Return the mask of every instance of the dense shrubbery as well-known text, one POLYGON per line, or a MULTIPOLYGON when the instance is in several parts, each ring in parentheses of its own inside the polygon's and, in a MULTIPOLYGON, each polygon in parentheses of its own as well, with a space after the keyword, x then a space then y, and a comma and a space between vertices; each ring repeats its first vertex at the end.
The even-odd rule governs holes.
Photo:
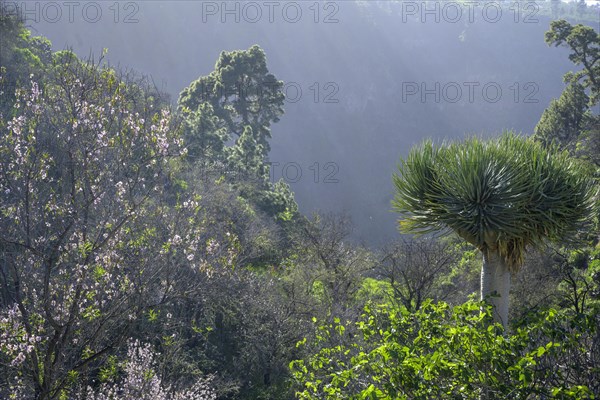
POLYGON ((598 384, 600 353, 600 342, 597 337, 600 327, 600 316, 597 303, 594 310, 588 308, 585 314, 552 309, 529 315, 528 320, 506 333, 500 324, 492 324, 491 307, 483 303, 469 302, 453 307, 444 302, 434 303, 427 301, 419 311, 409 312, 405 307, 391 307, 387 305, 369 305, 354 329, 349 330, 337 318, 333 323, 319 325, 314 341, 301 343, 315 353, 305 359, 292 362, 291 367, 299 386, 298 397, 305 399, 418 399, 446 398, 467 399, 492 398, 592 398, 600 389, 598 384))

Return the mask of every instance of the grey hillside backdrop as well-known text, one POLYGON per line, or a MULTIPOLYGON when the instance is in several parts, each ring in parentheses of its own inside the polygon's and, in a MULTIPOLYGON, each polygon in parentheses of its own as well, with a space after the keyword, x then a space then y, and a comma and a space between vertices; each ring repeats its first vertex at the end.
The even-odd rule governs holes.
POLYGON ((296 169, 288 167, 287 174, 301 211, 308 215, 313 211, 346 211, 356 224, 355 238, 376 246, 397 236, 396 215, 390 211, 393 189, 391 177, 400 155, 406 155, 411 147, 425 138, 460 138, 467 134, 493 135, 507 129, 530 134, 552 98, 558 97, 564 88, 562 75, 573 68, 565 48, 549 48, 544 41, 544 32, 549 29, 550 17, 540 13, 527 23, 521 17, 517 23, 507 3, 500 21, 491 24, 477 11, 471 24, 466 17, 456 23, 403 16, 400 3, 389 2, 368 3, 347 1, 335 2, 335 23, 323 23, 325 15, 334 9, 322 10, 317 24, 310 8, 313 2, 299 2, 305 15, 296 23, 288 23, 276 12, 273 24, 265 14, 257 23, 235 22, 232 16, 223 24, 219 15, 203 17, 202 2, 139 1, 134 24, 114 23, 108 16, 94 25, 79 19, 72 23, 30 23, 31 30, 52 39, 54 50, 71 47, 79 56, 98 55, 107 47, 110 64, 124 66, 152 76, 158 87, 171 95, 174 103, 182 89, 200 76, 211 72, 221 50, 248 49, 253 44, 259 44, 267 53, 269 70, 282 81, 302 89, 302 97, 296 102, 285 102, 286 115, 272 129, 270 161, 274 162, 273 177, 279 179, 287 162, 301 167, 302 177, 297 177, 296 169), (402 98, 406 82, 425 83, 429 89, 454 81, 463 87, 462 97, 454 104, 429 94, 423 103, 419 94, 402 98), (497 83, 503 91, 500 100, 494 103, 483 98, 481 88, 487 83, 497 83), (469 102, 467 88, 463 82, 478 82, 473 102, 469 102))

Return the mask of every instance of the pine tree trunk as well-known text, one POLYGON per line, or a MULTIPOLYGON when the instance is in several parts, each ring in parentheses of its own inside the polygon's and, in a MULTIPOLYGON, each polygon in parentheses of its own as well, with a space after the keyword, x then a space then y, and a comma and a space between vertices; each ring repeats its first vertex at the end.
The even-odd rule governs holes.
POLYGON ((509 294, 511 282, 511 274, 505 261, 500 256, 498 252, 490 251, 486 251, 483 255, 483 263, 481 275, 481 300, 487 299, 494 307, 493 315, 494 321, 502 324, 506 330, 508 321, 509 299, 509 294))

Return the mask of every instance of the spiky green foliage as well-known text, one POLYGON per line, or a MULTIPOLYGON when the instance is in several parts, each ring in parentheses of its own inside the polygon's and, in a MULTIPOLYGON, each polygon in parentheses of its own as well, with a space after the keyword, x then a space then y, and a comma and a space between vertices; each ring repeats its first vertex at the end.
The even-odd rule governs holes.
POLYGON ((402 160, 393 178, 396 189, 394 209, 401 214, 400 227, 403 232, 424 233, 448 228, 482 251, 498 251, 513 271, 521 265, 526 247, 532 245, 541 245, 546 239, 558 240, 578 230, 591 212, 594 193, 593 184, 577 161, 569 157, 568 153, 545 149, 531 139, 518 136, 512 133, 507 133, 498 138, 485 141, 478 138, 471 138, 462 142, 436 146, 430 140, 412 150, 406 159, 402 160))

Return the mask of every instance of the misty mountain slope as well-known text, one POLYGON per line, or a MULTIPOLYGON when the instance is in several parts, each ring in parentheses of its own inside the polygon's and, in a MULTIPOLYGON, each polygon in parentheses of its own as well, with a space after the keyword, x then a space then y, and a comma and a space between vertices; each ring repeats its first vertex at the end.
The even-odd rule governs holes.
POLYGON ((33 24, 35 29, 52 40, 55 50, 70 46, 80 55, 97 54, 106 46, 110 62, 152 75, 156 83, 176 100, 180 91, 199 76, 209 74, 221 50, 245 49, 257 43, 266 51, 270 71, 287 83, 286 115, 273 128, 272 152, 273 178, 287 178, 295 192, 301 211, 347 211, 356 221, 358 238, 373 244, 386 241, 396 236, 395 215, 389 212, 392 193, 391 177, 399 156, 425 137, 454 138, 469 134, 491 135, 507 128, 530 134, 549 101, 563 90, 562 75, 572 67, 564 49, 549 48, 544 42, 544 33, 549 27, 549 18, 538 16, 538 23, 517 23, 508 8, 498 22, 491 23, 476 12, 472 23, 464 19, 455 23, 429 20, 423 23, 418 16, 406 15, 398 4, 387 7, 351 2, 323 3, 317 16, 312 2, 299 2, 303 16, 295 23, 288 22, 277 11, 271 24, 265 11, 256 23, 246 22, 242 14, 238 24, 231 15, 207 15, 205 2, 141 2, 133 24, 114 23, 110 14, 94 25, 83 21, 33 24), (431 91, 422 98, 421 87, 431 91), (337 23, 323 23, 327 16, 337 23))

